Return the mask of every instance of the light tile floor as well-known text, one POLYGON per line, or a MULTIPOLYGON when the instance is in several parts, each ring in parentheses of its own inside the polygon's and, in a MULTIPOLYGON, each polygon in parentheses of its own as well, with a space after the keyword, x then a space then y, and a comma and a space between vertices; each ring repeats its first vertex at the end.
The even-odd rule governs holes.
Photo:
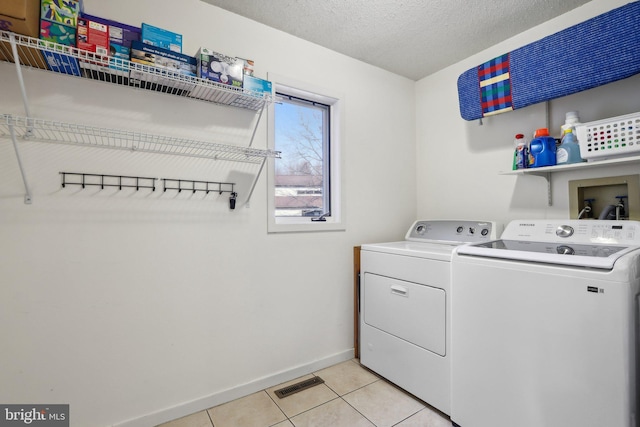
POLYGON ((212 408, 164 424, 160 427, 393 427, 451 427, 451 420, 418 399, 395 386, 360 365, 357 360, 353 359, 288 382, 212 408), (286 386, 318 375, 326 382, 281 399, 276 396, 274 391, 286 386))

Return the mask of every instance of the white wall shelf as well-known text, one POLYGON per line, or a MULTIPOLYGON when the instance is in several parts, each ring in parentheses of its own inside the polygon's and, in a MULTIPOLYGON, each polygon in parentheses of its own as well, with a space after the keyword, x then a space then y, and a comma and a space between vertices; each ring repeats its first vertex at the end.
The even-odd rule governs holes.
POLYGON ((539 176, 545 178, 547 182, 548 196, 548 206, 552 206, 551 182, 553 173, 574 171, 578 170, 589 169, 604 167, 627 164, 640 164, 640 156, 630 156, 628 157, 624 157, 586 162, 561 165, 523 169, 499 172, 500 175, 530 175, 539 176))
POLYGON ((60 74, 60 72, 49 70, 45 58, 55 55, 62 74, 151 91, 228 106, 258 111, 275 100, 271 94, 254 92, 183 74, 178 71, 100 55, 79 49, 5 31, 0 31, 0 42, 7 43, 0 46, 0 60, 14 62, 15 55, 11 44, 17 47, 16 52, 20 60, 20 65, 53 73, 60 74), (61 57, 68 61, 60 61, 61 57))
POLYGON ((630 157, 625 157, 577 163, 533 168, 499 172, 502 175, 535 175, 544 176, 549 173, 560 172, 564 172, 574 170, 593 168, 604 167, 615 165, 638 163, 640 163, 640 156, 628 156, 630 157))
POLYGON ((266 107, 276 100, 272 94, 254 92, 183 74, 176 70, 147 65, 101 55, 54 43, 5 31, 0 31, 0 60, 14 63, 27 117, 22 117, 6 114, 0 116, 0 136, 12 139, 25 189, 25 203, 31 203, 31 195, 20 156, 18 139, 174 155, 260 164, 259 169, 252 184, 245 202, 247 206, 267 158, 279 158, 280 152, 251 148, 259 122, 266 107), (258 115, 253 125, 253 132, 247 147, 149 134, 125 130, 111 129, 32 118, 22 72, 23 66, 58 75, 65 75, 176 96, 252 111, 258 115), (57 71, 50 71, 52 63, 57 71))
POLYGON ((11 137, 13 128, 17 138, 27 140, 95 147, 165 154, 260 164, 264 158, 272 158, 279 157, 279 153, 275 151, 230 145, 180 138, 149 134, 131 131, 104 128, 60 122, 34 118, 21 117, 5 114, 0 116, 0 137, 11 137))

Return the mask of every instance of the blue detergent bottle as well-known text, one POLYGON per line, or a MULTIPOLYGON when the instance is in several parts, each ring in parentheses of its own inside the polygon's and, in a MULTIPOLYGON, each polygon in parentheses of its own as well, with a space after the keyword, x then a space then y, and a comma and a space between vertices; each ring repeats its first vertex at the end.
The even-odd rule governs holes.
POLYGON ((572 129, 570 128, 563 131, 565 132, 560 146, 557 148, 556 157, 556 162, 559 166, 559 164, 568 164, 582 162, 583 160, 580 153, 580 148, 574 133, 572 129))
POLYGON ((552 166, 556 164, 556 143, 554 138, 550 136, 547 128, 540 128, 535 131, 534 138, 529 145, 529 167, 535 168, 536 167, 552 166))

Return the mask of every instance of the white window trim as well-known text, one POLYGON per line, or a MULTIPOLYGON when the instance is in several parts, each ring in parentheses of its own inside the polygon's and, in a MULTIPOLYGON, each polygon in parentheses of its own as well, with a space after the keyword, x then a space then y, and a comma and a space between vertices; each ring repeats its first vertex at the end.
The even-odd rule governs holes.
MULTIPOLYGON (((275 217, 275 159, 268 159, 267 182, 267 205, 268 233, 293 232, 342 231, 346 231, 344 193, 344 187, 342 179, 343 164, 342 159, 342 145, 344 130, 344 98, 341 94, 284 76, 268 72, 267 78, 272 82, 274 93, 279 90, 301 98, 320 102, 331 106, 331 115, 330 142, 331 146, 330 155, 331 169, 330 173, 331 185, 331 216, 327 216, 325 221, 311 221, 310 217, 275 217)), ((275 130, 274 126, 275 108, 272 104, 268 109, 267 117, 268 127, 268 147, 273 150, 275 146, 275 130)))

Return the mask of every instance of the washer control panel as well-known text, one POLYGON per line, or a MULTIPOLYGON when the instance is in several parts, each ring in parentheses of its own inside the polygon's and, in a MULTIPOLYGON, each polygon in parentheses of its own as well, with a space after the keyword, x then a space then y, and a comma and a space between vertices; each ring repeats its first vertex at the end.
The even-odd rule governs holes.
POLYGON ((622 244, 636 246, 640 246, 640 222, 631 220, 616 221, 612 220, 516 220, 509 223, 501 237, 504 240, 514 240, 539 242, 578 243, 609 244, 622 244))
POLYGON ((500 231, 499 227, 495 222, 485 221, 453 220, 422 220, 414 223, 408 231, 405 238, 410 241, 463 243, 480 242, 498 238, 500 231))

